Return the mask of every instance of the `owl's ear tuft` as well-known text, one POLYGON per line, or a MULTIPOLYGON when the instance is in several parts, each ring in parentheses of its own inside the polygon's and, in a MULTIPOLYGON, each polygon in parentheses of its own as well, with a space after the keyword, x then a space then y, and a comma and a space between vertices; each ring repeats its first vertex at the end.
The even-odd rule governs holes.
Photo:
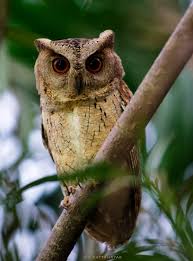
POLYGON ((114 37, 115 39, 114 34, 115 33, 111 30, 106 30, 100 34, 99 37, 102 41, 103 46, 106 47, 113 48, 114 46, 114 37))
POLYGON ((34 42, 34 43, 36 47, 39 52, 42 50, 50 48, 50 44, 51 40, 44 38, 38 38, 40 39, 36 39, 34 42))

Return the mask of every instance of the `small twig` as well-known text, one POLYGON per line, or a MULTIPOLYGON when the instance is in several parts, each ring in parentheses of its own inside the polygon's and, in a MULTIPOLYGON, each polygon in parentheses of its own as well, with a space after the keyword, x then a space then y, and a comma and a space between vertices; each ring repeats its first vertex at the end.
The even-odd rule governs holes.
MULTIPOLYGON (((104 143, 100 150, 96 155, 95 162, 101 161, 116 162, 121 162, 125 155, 140 136, 145 127, 155 112, 183 68, 192 55, 193 51, 193 5, 190 6, 174 32, 165 46, 136 92, 131 101, 104 143)), ((55 225, 45 246, 39 255, 36 261, 66 260, 77 240, 84 229, 89 212, 81 212, 81 207, 85 200, 90 197, 93 190, 92 186, 88 184, 82 194, 77 198, 69 212, 63 212, 55 225)))

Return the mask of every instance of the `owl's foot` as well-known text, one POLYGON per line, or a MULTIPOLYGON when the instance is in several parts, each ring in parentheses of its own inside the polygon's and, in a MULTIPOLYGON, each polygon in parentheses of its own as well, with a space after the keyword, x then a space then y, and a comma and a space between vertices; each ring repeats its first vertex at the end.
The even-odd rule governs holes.
POLYGON ((60 206, 61 207, 67 209, 70 207, 73 201, 73 195, 74 195, 76 191, 76 187, 74 186, 70 186, 69 185, 68 190, 69 195, 64 196, 64 199, 61 201, 60 206))
POLYGON ((60 203, 59 207, 61 208, 68 209, 70 207, 71 203, 71 201, 70 196, 64 196, 64 198, 60 203))
POLYGON ((76 187, 74 186, 69 186, 68 188, 68 192, 73 195, 73 193, 74 195, 76 191, 76 187))

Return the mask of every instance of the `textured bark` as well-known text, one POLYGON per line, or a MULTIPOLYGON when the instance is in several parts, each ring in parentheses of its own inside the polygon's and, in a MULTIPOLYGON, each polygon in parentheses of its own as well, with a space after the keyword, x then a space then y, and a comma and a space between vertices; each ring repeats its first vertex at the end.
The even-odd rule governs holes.
POLYGON ((43 260, 48 261, 60 261, 66 260, 81 234, 84 229, 86 225, 88 216, 90 211, 86 211, 84 207, 83 207, 90 194, 97 188, 90 184, 85 187, 85 191, 80 193, 77 199, 68 212, 63 211, 56 223, 46 244, 44 248, 37 259, 38 261, 43 260))
POLYGON ((7 7, 7 1, 5 0, 1 0, 0 3, 0 45, 1 43, 2 42, 5 31, 6 23, 7 7))
MULTIPOLYGON (((171 87, 186 63, 192 55, 193 51, 193 5, 191 5, 165 46, 136 92, 131 101, 97 154, 95 162, 101 161, 116 162, 121 163, 124 154, 126 154, 140 136, 141 133, 144 129, 171 87)), ((51 260, 66 260, 77 240, 84 228, 89 213, 81 212, 81 207, 85 200, 90 197, 90 194, 93 190, 93 186, 88 184, 82 194, 77 199, 68 213, 63 212, 53 229, 51 235, 42 251, 37 259, 42 261, 51 260)))

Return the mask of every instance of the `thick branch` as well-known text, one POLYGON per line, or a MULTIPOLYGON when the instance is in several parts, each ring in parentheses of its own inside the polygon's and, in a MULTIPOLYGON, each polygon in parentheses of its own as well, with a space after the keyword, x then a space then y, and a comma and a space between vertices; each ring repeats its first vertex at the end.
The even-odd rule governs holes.
POLYGON ((87 221, 90 209, 84 209, 84 204, 91 194, 96 188, 92 187, 94 186, 90 184, 85 187, 84 191, 77 197, 75 202, 72 206, 68 212, 63 211, 56 223, 46 244, 44 248, 37 259, 37 261, 48 261, 46 260, 53 261, 62 261, 66 260, 77 241, 84 229, 87 221))
MULTIPOLYGON (((95 162, 101 161, 116 162, 114 161, 121 162, 124 154, 127 152, 140 136, 141 133, 155 112, 183 68, 192 55, 193 51, 193 5, 191 5, 165 46, 136 92, 131 101, 104 143, 100 150, 96 155, 95 162)), ((53 229, 51 235, 42 251, 37 259, 38 261, 55 260, 66 260, 78 238, 83 230, 86 223, 86 219, 89 213, 80 213, 81 208, 80 207, 89 196, 93 189, 91 185, 87 185, 86 189, 82 193, 75 202, 73 206, 67 214, 63 212, 53 229)))

